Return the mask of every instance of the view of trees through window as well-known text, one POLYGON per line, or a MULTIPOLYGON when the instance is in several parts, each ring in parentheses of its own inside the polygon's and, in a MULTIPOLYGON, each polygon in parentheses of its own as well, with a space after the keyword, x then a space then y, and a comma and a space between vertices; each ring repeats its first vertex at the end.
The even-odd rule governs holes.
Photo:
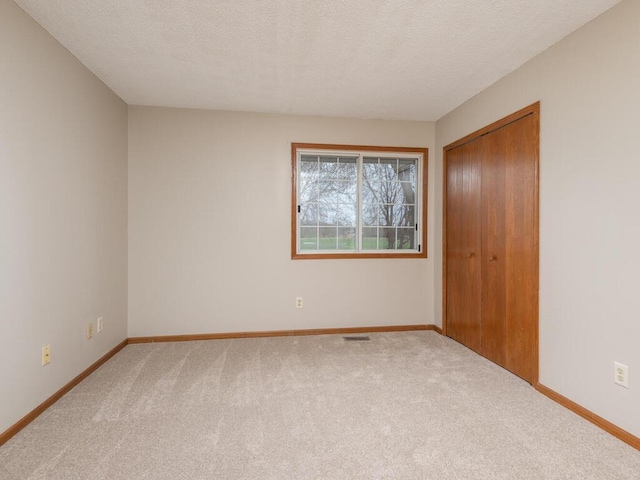
POLYGON ((299 156, 298 173, 299 250, 304 251, 349 251, 416 250, 418 239, 416 223, 418 175, 419 158, 369 156, 361 155, 315 155, 306 153, 299 156))

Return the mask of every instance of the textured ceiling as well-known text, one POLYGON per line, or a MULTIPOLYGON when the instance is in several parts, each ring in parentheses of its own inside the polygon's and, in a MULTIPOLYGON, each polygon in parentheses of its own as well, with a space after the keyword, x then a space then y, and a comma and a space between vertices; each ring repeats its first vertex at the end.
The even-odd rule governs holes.
POLYGON ((620 0, 209 0, 15 0, 28 13, 129 104, 386 119, 436 120, 616 3, 620 0))

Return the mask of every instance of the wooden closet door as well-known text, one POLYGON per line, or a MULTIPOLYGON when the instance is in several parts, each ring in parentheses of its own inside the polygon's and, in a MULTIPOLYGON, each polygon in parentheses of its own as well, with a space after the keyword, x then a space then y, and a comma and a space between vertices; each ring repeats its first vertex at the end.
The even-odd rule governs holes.
POLYGON ((538 367, 538 168, 539 102, 510 115, 445 147, 445 160, 444 309, 444 333, 533 384, 537 383, 538 367))
POLYGON ((481 171, 483 184, 482 195, 482 245, 483 249, 481 283, 482 287, 483 355, 503 367, 506 363, 506 342, 507 338, 506 325, 506 269, 507 263, 505 255, 506 247, 505 231, 506 209, 506 156, 504 151, 505 143, 503 135, 498 130, 480 138, 483 153, 481 171))
POLYGON ((447 152, 447 188, 446 192, 447 212, 447 270, 446 274, 447 302, 446 309, 447 335, 472 349, 480 352, 482 348, 481 294, 480 283, 481 279, 480 264, 481 260, 480 191, 480 173, 481 167, 479 146, 476 141, 447 152))
POLYGON ((534 115, 529 115, 481 137, 482 147, 482 248, 483 252, 481 280, 482 288, 482 354, 527 381, 534 383, 537 367, 537 184, 537 121, 534 115))

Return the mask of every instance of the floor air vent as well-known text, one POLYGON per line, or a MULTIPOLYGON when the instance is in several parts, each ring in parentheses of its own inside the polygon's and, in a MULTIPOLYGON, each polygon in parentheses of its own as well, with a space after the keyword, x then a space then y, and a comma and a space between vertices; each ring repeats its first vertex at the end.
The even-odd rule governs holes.
POLYGON ((345 336, 342 338, 346 341, 369 341, 371 340, 369 336, 345 336))

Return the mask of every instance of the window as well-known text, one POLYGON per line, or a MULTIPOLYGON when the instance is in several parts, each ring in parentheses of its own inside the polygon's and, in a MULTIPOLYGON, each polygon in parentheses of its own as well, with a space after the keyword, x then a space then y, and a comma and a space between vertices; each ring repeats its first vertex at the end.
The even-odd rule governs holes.
POLYGON ((292 146, 292 259, 314 258, 426 258, 426 190, 427 148, 403 148, 310 144, 294 144, 292 146))

